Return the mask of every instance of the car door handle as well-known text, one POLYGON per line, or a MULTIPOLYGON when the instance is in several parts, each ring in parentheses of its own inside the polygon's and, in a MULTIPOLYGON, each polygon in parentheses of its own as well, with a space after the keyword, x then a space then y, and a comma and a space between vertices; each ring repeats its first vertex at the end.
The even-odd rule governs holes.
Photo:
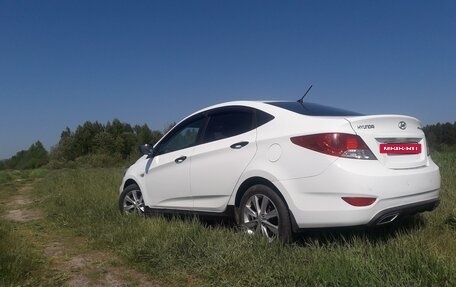
POLYGON ((245 146, 250 142, 246 141, 241 141, 243 142, 239 142, 231 145, 230 148, 235 149, 239 149, 245 146))
POLYGON ((186 160, 187 157, 186 156, 182 156, 180 157, 176 159, 175 158, 175 163, 179 164, 180 163, 181 163, 186 160))

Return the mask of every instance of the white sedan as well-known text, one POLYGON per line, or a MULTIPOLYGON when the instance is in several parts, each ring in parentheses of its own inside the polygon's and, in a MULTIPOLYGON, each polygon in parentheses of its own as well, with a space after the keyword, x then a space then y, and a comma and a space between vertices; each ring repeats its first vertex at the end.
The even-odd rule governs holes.
POLYGON ((138 212, 185 213, 233 216, 248 233, 262 235, 271 241, 277 238, 289 242, 293 233, 305 228, 313 228, 387 224, 404 215, 433 210, 439 203, 440 177, 439 169, 429 155, 427 144, 420 122, 413 117, 397 115, 365 115, 311 103, 285 102, 237 101, 215 105, 194 113, 180 122, 152 147, 146 145, 141 147, 144 155, 127 170, 120 187, 119 208, 124 213, 138 212))

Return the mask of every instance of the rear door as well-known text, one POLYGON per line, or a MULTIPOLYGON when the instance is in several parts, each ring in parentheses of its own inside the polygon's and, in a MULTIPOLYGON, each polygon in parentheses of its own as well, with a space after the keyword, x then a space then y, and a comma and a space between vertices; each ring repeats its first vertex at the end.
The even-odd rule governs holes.
POLYGON ((256 139, 255 116, 254 111, 249 109, 231 107, 219 110, 209 115, 208 123, 203 137, 202 144, 194 147, 191 163, 191 188, 194 200, 194 209, 201 211, 223 212, 234 189, 241 175, 256 153, 256 139))
POLYGON ((380 162, 390 169, 404 169, 421 167, 427 165, 427 146, 424 134, 421 127, 421 123, 416 119, 412 117, 395 115, 379 115, 375 116, 371 116, 353 117, 347 118, 355 132, 363 139, 380 162))

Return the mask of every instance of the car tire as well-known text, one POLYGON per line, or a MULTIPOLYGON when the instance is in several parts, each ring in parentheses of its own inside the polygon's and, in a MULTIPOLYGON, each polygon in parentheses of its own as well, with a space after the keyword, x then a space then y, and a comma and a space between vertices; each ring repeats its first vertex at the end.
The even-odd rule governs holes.
POLYGON ((266 185, 258 184, 247 189, 240 202, 239 222, 248 234, 258 234, 263 236, 270 242, 274 241, 277 238, 286 243, 292 241, 292 228, 288 208, 283 200, 273 189, 266 185))
POLYGON ((119 209, 122 214, 130 214, 134 213, 139 214, 144 214, 144 210, 145 206, 141 190, 137 184, 131 184, 124 188, 124 189, 120 195, 118 205, 119 209))

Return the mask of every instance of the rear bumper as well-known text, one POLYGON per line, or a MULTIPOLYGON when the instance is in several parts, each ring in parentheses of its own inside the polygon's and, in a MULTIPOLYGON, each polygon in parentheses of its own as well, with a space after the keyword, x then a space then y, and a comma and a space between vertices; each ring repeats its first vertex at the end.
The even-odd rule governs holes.
POLYGON ((411 204, 390 208, 382 211, 375 215, 373 219, 368 223, 368 226, 374 226, 386 224, 391 222, 403 216, 407 215, 411 215, 427 211, 431 211, 436 209, 440 202, 438 199, 434 199, 426 201, 411 204))
POLYGON ((382 211, 375 216, 369 223, 361 225, 348 225, 332 227, 328 227, 300 228, 297 223, 292 213, 290 214, 292 223, 293 232, 297 233, 304 232, 315 232, 320 233, 330 231, 341 231, 349 229, 352 230, 360 228, 364 229, 372 227, 376 227, 385 225, 396 221, 406 216, 409 216, 427 211, 431 211, 437 208, 440 202, 438 199, 437 200, 433 200, 411 204, 397 207, 382 211))
POLYGON ((339 160, 319 176, 273 182, 283 194, 298 228, 342 227, 346 226, 375 225, 387 223, 388 219, 393 220, 400 216, 434 209, 438 204, 440 189, 440 177, 439 168, 431 161, 428 166, 405 170, 396 170, 388 169, 376 161, 339 160), (375 197, 376 201, 370 206, 359 207, 351 206, 341 198, 346 196, 350 197, 375 197))

